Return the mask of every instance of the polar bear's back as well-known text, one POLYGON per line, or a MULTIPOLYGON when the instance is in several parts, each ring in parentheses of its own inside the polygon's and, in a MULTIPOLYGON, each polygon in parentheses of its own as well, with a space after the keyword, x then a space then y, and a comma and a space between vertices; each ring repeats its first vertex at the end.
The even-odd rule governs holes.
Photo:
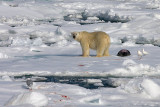
POLYGON ((105 33, 105 32, 102 32, 102 31, 92 32, 90 34, 91 39, 93 39, 93 40, 98 40, 96 41, 98 44, 99 42, 104 42, 105 41, 106 43, 110 43, 110 38, 108 34, 105 33), (106 41, 107 41, 107 42, 106 41))
POLYGON ((110 43, 110 39, 109 35, 104 32, 100 31, 94 32, 85 32, 84 30, 83 35, 84 35, 86 40, 88 40, 89 46, 91 49, 98 49, 96 48, 100 46, 98 45, 104 44, 105 45, 109 45, 110 43))

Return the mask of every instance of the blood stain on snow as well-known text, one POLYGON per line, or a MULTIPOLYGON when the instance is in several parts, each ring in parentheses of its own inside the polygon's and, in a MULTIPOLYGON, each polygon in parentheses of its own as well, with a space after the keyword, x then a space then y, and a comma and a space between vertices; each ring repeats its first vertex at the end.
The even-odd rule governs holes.
POLYGON ((86 65, 81 64, 77 66, 81 66, 81 67, 86 65))
POLYGON ((71 98, 65 95, 61 95, 62 97, 68 100, 71 98))

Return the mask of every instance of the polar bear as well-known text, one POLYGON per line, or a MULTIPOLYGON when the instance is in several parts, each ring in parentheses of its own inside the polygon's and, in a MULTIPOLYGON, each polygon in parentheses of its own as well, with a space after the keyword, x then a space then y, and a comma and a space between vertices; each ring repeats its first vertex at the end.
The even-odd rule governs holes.
POLYGON ((73 38, 79 42, 80 42, 82 50, 82 56, 84 57, 88 57, 89 55, 89 49, 93 49, 97 51, 97 53, 96 57, 109 56, 110 39, 109 35, 104 32, 100 31, 92 32, 81 31, 83 32, 72 32, 71 34, 73 38))

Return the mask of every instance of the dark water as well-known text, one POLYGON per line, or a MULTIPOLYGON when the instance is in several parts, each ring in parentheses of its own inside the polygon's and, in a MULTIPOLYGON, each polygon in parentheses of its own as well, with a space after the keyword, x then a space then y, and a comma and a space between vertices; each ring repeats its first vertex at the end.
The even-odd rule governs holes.
MULTIPOLYGON (((33 78, 31 79, 35 82, 52 82, 57 83, 68 84, 77 85, 83 87, 87 89, 97 89, 101 87, 114 88, 118 87, 113 85, 112 85, 110 81, 110 78, 114 78, 112 77, 90 77, 74 76, 43 76, 27 75, 24 75, 20 76, 14 76, 15 81, 17 79, 25 78, 23 79, 29 78, 33 78), (96 79, 99 81, 92 82, 88 82, 88 79, 96 79), (102 82, 99 82, 100 81, 102 82)), ((116 78, 118 77, 113 77, 116 78)))

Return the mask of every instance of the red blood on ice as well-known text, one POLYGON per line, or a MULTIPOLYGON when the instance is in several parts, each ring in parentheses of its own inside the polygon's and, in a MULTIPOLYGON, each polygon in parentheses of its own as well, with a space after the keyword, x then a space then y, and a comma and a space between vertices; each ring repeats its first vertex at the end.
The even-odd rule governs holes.
POLYGON ((68 96, 64 95, 62 95, 63 98, 70 99, 68 96))
POLYGON ((81 64, 79 65, 77 66, 86 66, 81 64))

